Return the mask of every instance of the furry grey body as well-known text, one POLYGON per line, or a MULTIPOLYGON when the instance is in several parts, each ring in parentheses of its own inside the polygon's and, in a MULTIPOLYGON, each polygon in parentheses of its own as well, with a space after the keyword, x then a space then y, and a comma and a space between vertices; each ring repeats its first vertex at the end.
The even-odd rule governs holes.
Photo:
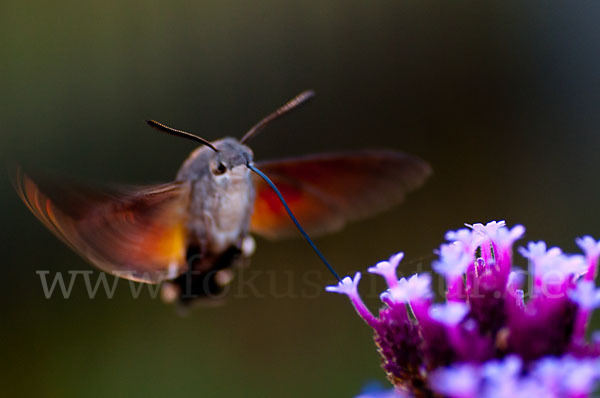
POLYGON ((244 237, 248 236, 255 197, 255 190, 250 170, 246 165, 253 160, 252 150, 233 138, 225 138, 214 142, 218 153, 205 146, 198 147, 182 165, 176 177, 177 181, 188 182, 191 186, 191 197, 189 203, 189 218, 187 227, 189 234, 189 246, 197 246, 202 264, 193 268, 203 271, 210 270, 213 263, 220 255, 233 246, 240 249, 244 237))

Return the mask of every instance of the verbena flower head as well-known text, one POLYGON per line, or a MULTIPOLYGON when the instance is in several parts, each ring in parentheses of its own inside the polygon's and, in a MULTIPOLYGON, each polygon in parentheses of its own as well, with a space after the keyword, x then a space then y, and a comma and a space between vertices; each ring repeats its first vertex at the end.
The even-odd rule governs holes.
POLYGON ((510 229, 502 221, 474 225, 445 234, 448 241, 437 251, 439 258, 432 267, 446 282, 446 302, 435 303, 431 275, 424 274, 398 279, 396 272, 404 253, 400 253, 368 269, 386 279, 388 289, 380 295, 384 304, 376 318, 363 302, 358 292, 359 272, 352 278, 346 277, 336 286, 327 287, 328 291, 346 294, 360 315, 374 331, 374 339, 382 359, 382 367, 396 390, 385 396, 472 398, 517 397, 590 397, 600 377, 600 334, 595 334, 590 342, 585 339, 586 329, 593 310, 600 306, 600 290, 594 284, 600 253, 600 242, 586 235, 576 241, 585 255, 567 255, 557 247, 548 248, 544 242, 531 242, 518 250, 529 265, 529 274, 513 266, 513 244, 524 235, 525 227, 518 225, 510 229), (525 290, 527 280, 530 286, 525 290))

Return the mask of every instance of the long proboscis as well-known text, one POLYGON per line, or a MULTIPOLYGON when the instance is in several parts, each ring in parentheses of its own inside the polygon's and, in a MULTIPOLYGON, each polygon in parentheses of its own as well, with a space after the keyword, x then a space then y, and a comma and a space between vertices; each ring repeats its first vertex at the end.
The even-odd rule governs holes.
POLYGON ((261 171, 252 164, 247 164, 247 167, 262 178, 271 188, 275 192, 285 209, 289 216, 296 226, 301 234, 334 277, 339 281, 341 281, 341 279, 337 273, 327 260, 322 253, 316 246, 312 240, 300 224, 289 207, 283 196, 279 190, 273 182, 261 171))

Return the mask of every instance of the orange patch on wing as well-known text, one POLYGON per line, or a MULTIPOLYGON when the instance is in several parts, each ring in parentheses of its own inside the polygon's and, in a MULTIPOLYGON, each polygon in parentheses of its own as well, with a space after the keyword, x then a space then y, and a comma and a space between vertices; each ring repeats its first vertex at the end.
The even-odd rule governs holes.
MULTIPOLYGON (((251 221, 252 228, 256 230, 265 230, 275 228, 282 223, 286 223, 287 214, 279 198, 274 191, 268 187, 264 187, 257 192, 257 198, 253 215, 251 221)), ((302 192, 288 184, 282 183, 277 186, 289 206, 297 207, 302 201, 302 192)))
POLYGON ((187 232, 185 225, 190 192, 187 184, 179 183, 105 191, 72 186, 63 186, 51 197, 41 190, 33 180, 20 171, 16 174, 15 187, 20 197, 36 217, 58 237, 84 258, 103 270, 133 280, 153 283, 161 281, 165 276, 172 278, 185 271, 186 267, 185 259, 187 232))
MULTIPOLYGON (((292 211, 307 232, 312 235, 332 232, 339 229, 347 222, 370 216, 401 202, 407 193, 419 187, 431 173, 429 166, 420 159, 400 152, 381 150, 365 150, 346 153, 337 153, 314 155, 278 161, 258 162, 257 167, 269 177, 282 192, 292 211)), ((293 225, 276 196, 265 182, 255 176, 254 180, 257 194, 251 226, 252 231, 269 238, 282 238, 298 234, 293 225)))
MULTIPOLYGON (((257 196, 251 221, 251 227, 252 231, 257 232, 265 236, 272 238, 292 235, 296 233, 295 227, 276 193, 266 184, 261 182, 257 184, 257 196)), ((324 214, 331 213, 331 207, 322 197, 312 194, 305 189, 300 189, 284 180, 280 180, 275 177, 274 180, 286 202, 296 217, 303 226, 309 229, 318 224, 320 219, 324 214)))
POLYGON ((186 232, 184 224, 180 223, 163 229, 158 233, 154 233, 149 236, 145 236, 142 243, 140 245, 141 252, 150 253, 156 258, 163 259, 164 264, 179 263, 185 262, 186 236, 186 232))

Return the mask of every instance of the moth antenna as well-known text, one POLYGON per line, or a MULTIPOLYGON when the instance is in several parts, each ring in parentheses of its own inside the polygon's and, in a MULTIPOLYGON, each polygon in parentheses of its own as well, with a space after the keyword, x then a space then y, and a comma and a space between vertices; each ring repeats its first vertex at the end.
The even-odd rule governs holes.
POLYGON ((334 269, 329 263, 302 227, 299 222, 294 215, 283 197, 281 193, 273 182, 261 171, 253 165, 248 163, 247 166, 248 168, 260 176, 273 190, 276 194, 283 205, 286 211, 302 235, 322 261, 334 277, 339 281, 342 280, 334 269))
POLYGON ((214 151, 218 153, 219 151, 214 145, 207 140, 188 132, 172 128, 165 125, 154 120, 146 120, 146 123, 152 127, 162 132, 172 135, 189 139, 200 143, 209 147, 214 151))
POLYGON ((272 113, 267 116, 260 121, 244 134, 244 135, 239 142, 243 144, 256 135, 270 122, 275 119, 283 115, 296 108, 300 105, 304 103, 311 98, 315 96, 315 92, 312 90, 307 90, 302 92, 272 113))

